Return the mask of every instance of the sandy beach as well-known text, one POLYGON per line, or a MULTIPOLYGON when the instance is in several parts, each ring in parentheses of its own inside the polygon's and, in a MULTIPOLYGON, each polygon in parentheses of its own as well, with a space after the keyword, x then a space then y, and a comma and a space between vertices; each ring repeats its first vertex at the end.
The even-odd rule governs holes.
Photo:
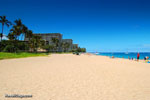
POLYGON ((23 98, 21 99, 34 100, 150 100, 150 64, 124 59, 113 59, 106 57, 102 56, 90 55, 83 55, 83 54, 79 56, 70 54, 53 54, 47 57, 32 57, 28 58, 12 59, 0 60, 0 100, 20 100, 21 98, 7 98, 5 96, 6 94, 11 95, 15 94, 22 95, 32 95, 32 98, 23 98))

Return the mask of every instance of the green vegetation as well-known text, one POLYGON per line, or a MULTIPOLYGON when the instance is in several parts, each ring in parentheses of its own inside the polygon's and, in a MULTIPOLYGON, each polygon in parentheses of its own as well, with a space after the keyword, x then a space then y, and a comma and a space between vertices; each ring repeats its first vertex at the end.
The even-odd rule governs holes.
POLYGON ((0 61, 1 59, 5 59, 18 58, 30 57, 43 56, 47 56, 49 54, 45 53, 29 53, 25 52, 19 53, 12 53, 0 52, 0 61))
POLYGON ((53 51, 54 49, 54 45, 45 45, 41 47, 46 50, 48 53, 53 51))
POLYGON ((37 52, 37 49, 42 47, 45 42, 46 41, 42 40, 40 36, 34 36, 32 31, 27 28, 22 22, 21 19, 15 20, 13 24, 5 18, 7 17, 5 16, 0 16, 0 23, 2 23, 2 33, 0 35, 1 39, 0 44, 0 52, 16 52, 14 53, 22 51, 23 52, 37 52), (2 40, 3 34, 3 29, 4 25, 10 26, 8 25, 13 25, 11 29, 10 28, 10 32, 7 37, 8 37, 9 40, 2 40), (26 36, 29 40, 30 41, 26 42, 24 40, 26 36))
POLYGON ((3 32, 4 26, 5 24, 8 28, 11 24, 11 22, 6 19, 6 16, 0 16, 1 20, 0 19, 0 23, 2 23, 2 33, 0 34, 1 40, 2 42, 3 32))
POLYGON ((77 49, 70 51, 73 52, 86 52, 86 48, 82 48, 78 47, 77 49))
POLYGON ((56 52, 56 54, 72 54, 72 52, 56 52))
POLYGON ((33 35, 33 34, 32 30, 30 30, 22 23, 21 19, 18 19, 14 21, 14 23, 11 22, 6 19, 6 16, 0 16, 0 22, 2 25, 2 34, 1 32, 0 35, 0 59, 13 58, 29 57, 36 56, 46 55, 46 53, 36 53, 39 52, 44 52, 46 51, 47 53, 52 52, 58 53, 60 46, 61 46, 63 50, 59 53, 61 54, 65 52, 65 53, 78 52, 86 52, 86 49, 84 48, 76 47, 71 51, 69 51, 70 44, 68 43, 62 43, 61 45, 59 39, 55 38, 52 38, 52 42, 54 42, 50 45, 45 43, 47 42, 41 38, 43 37, 37 35, 33 35), (6 36, 6 35, 3 34, 3 31, 5 24, 8 28, 11 24, 12 25, 12 29, 11 27, 9 34, 7 35, 8 40, 2 40, 3 36, 6 36), (25 39, 26 36, 29 39, 26 41, 24 41, 25 39), (29 52, 31 53, 28 53, 29 52))
POLYGON ((64 41, 61 45, 62 47, 64 52, 68 51, 68 49, 70 46, 70 44, 68 43, 64 43, 64 41))

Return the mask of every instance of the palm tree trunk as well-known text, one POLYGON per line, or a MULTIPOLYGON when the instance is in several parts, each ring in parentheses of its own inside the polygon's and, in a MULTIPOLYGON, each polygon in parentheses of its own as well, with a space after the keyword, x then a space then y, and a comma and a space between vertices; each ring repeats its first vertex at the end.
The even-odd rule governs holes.
POLYGON ((2 42, 3 32, 4 24, 2 24, 2 31, 1 36, 1 40, 2 42))

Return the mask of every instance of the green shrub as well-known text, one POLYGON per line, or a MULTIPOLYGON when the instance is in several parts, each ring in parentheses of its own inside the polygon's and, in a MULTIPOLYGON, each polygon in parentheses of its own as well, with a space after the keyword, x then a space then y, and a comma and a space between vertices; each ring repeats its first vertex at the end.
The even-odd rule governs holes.
POLYGON ((54 47, 53 45, 45 45, 41 47, 46 50, 48 52, 53 51, 54 47))
POLYGON ((18 50, 18 48, 17 48, 13 45, 9 44, 11 45, 7 45, 3 50, 3 52, 14 52, 18 50))
POLYGON ((1 51, 6 52, 15 52, 24 51, 28 51, 29 49, 29 48, 28 44, 22 41, 6 40, 2 40, 4 41, 0 42, 0 52, 3 52, 1 51))

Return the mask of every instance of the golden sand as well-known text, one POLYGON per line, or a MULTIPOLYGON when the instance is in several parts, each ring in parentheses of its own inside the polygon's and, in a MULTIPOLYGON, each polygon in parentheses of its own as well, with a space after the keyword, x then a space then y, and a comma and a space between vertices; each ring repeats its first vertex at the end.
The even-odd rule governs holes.
POLYGON ((91 55, 80 55, 80 56, 69 54, 54 54, 47 57, 37 57, 25 58, 15 59, 1 60, 0 63, 0 100, 59 100, 150 100, 150 64, 145 63, 141 62, 127 60, 121 59, 112 59, 107 57, 91 55), (15 94, 24 95, 32 95, 32 98, 5 98, 5 94, 11 95, 15 94))

